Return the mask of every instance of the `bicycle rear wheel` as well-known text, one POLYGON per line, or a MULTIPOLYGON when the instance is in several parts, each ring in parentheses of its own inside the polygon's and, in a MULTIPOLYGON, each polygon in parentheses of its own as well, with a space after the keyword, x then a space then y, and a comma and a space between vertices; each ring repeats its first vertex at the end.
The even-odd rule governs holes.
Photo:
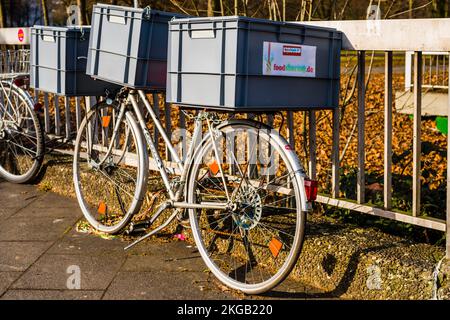
POLYGON ((44 156, 44 137, 41 125, 38 116, 34 110, 33 100, 29 94, 9 81, 2 81, 0 88, 0 176, 9 181, 15 183, 27 183, 33 180, 39 172, 44 156))
POLYGON ((298 159, 283 138, 271 132, 269 128, 253 122, 235 120, 219 127, 216 141, 219 152, 214 151, 213 143, 207 138, 194 158, 190 168, 187 195, 187 202, 201 205, 229 203, 227 209, 190 209, 190 218, 193 235, 202 258, 215 276, 227 286, 249 294, 261 293, 271 289, 287 277, 298 259, 303 241, 306 216, 302 210, 300 178, 295 174, 299 167, 298 159), (218 166, 222 162, 222 171, 218 166))
POLYGON ((110 105, 102 101, 88 112, 79 129, 77 137, 73 162, 73 174, 76 194, 81 209, 85 217, 92 227, 101 232, 113 234, 122 230, 128 223, 135 213, 140 210, 146 190, 146 183, 148 175, 148 156, 142 133, 132 113, 128 111, 119 119, 119 106, 115 103, 110 105), (115 139, 113 135, 116 128, 117 132, 115 139))

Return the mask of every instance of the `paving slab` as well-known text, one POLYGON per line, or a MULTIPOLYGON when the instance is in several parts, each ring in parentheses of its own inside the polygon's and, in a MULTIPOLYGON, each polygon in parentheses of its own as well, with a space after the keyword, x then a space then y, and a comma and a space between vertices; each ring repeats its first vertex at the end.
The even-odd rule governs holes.
POLYGON ((0 208, 0 222, 7 219, 17 212, 20 209, 16 208, 0 208))
POLYGON ((9 241, 5 242, 0 242, 0 271, 24 271, 30 267, 52 244, 52 242, 12 242, 9 241))
POLYGON ((41 194, 41 196, 33 202, 33 207, 38 208, 42 208, 46 209, 50 207, 53 208, 70 208, 77 209, 80 213, 78 204, 76 200, 77 199, 65 197, 52 192, 46 192, 41 194))
POLYGON ((128 244, 119 238, 110 239, 106 239, 86 233, 80 233, 73 229, 60 239, 52 246, 48 252, 50 254, 77 255, 93 256, 117 254, 125 257, 127 255, 123 248, 128 244))
POLYGON ((21 274, 20 272, 0 272, 0 297, 5 293, 7 289, 21 274))
POLYGON ((21 278, 13 284, 12 289, 55 289, 64 290, 68 288, 68 284, 75 274, 74 268, 79 268, 80 280, 80 290, 105 290, 111 282, 115 275, 119 270, 124 261, 124 257, 116 256, 108 256, 96 257, 77 255, 57 255, 45 254, 25 272, 21 278))
POLYGON ((35 219, 25 217, 23 218, 16 218, 12 217, 0 224, 0 241, 53 241, 61 237, 68 228, 70 228, 75 224, 78 219, 77 217, 72 217, 56 218, 46 217, 35 219))
POLYGON ((207 273, 181 272, 119 272, 118 274, 106 292, 103 298, 107 300, 128 299, 142 300, 140 299, 163 300, 169 299, 174 300, 181 300, 190 299, 194 300, 213 299, 232 299, 231 295, 217 291, 213 283, 209 280, 207 273))
POLYGON ((141 246, 146 246, 147 252, 144 252, 139 255, 129 255, 125 263, 122 268, 123 271, 139 271, 143 272, 148 271, 170 271, 175 272, 179 271, 186 272, 201 272, 207 269, 207 268, 200 255, 194 247, 190 246, 183 242, 175 242, 173 243, 164 244, 163 246, 144 244, 141 246))
POLYGON ((29 185, 18 185, 4 182, 0 182, 0 207, 5 208, 21 208, 25 207, 43 195, 44 194, 36 189, 36 187, 29 185))
POLYGON ((25 208, 20 209, 15 212, 13 216, 15 218, 29 218, 33 219, 46 218, 53 218, 58 219, 56 218, 74 217, 79 219, 83 216, 78 206, 68 207, 70 208, 64 208, 49 206, 47 208, 37 207, 35 201, 25 208))
POLYGON ((72 290, 9 290, 0 300, 100 300, 103 294, 103 291, 72 290))

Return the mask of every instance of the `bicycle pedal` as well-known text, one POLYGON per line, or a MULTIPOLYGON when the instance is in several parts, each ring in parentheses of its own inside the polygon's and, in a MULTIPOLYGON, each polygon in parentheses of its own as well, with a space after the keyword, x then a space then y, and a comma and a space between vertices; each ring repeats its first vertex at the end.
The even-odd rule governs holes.
POLYGON ((133 234, 146 232, 147 229, 151 226, 151 222, 150 222, 146 220, 145 221, 137 222, 138 223, 131 222, 128 228, 125 232, 126 235, 130 235, 133 234))

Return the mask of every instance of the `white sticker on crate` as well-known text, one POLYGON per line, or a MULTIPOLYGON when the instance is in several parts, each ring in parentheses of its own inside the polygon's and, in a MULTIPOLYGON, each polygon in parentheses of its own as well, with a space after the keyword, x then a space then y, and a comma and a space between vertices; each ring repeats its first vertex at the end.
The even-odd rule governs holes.
POLYGON ((316 77, 316 46, 311 46, 271 42, 264 42, 263 63, 263 75, 265 75, 299 77, 316 77))

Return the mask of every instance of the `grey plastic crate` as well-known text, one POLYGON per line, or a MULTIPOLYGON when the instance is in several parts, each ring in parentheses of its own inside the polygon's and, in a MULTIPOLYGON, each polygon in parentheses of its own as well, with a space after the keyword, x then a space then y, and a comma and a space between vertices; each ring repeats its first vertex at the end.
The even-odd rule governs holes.
POLYGON ((152 10, 148 8, 144 9, 98 4, 93 7, 92 24, 93 30, 91 34, 87 73, 93 77, 136 89, 155 90, 165 90, 166 85, 167 65, 168 21, 175 17, 186 17, 178 14, 152 10))
POLYGON ((97 81, 86 75, 86 68, 90 27, 52 27, 36 26, 31 29, 31 69, 30 76, 31 87, 39 90, 66 96, 97 96, 104 95, 107 90, 111 92, 121 87, 102 81, 97 81))
POLYGON ((189 107, 208 107, 219 110, 238 111, 252 111, 296 110, 312 108, 335 108, 339 104, 340 57, 342 34, 334 29, 233 16, 235 17, 177 19, 169 23, 169 49, 167 95, 167 102, 189 107))

